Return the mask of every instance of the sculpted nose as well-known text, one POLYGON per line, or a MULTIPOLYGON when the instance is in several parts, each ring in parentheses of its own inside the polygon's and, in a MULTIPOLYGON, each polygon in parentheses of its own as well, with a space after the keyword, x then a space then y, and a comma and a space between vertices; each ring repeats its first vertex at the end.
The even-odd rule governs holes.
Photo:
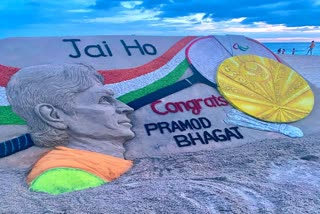
POLYGON ((118 101, 117 105, 116 112, 120 114, 128 114, 133 112, 134 110, 134 109, 123 103, 119 101, 118 101))

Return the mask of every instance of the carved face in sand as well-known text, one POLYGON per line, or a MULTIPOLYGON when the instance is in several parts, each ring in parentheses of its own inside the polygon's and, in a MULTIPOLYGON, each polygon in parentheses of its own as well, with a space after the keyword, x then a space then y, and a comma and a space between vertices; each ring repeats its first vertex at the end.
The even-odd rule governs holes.
POLYGON ((119 143, 123 143, 127 140, 133 138, 134 134, 131 130, 132 125, 128 115, 134 110, 113 97, 113 92, 103 85, 104 81, 102 76, 94 69, 90 66, 79 64, 64 64, 60 65, 40 65, 24 68, 17 72, 10 80, 7 86, 7 97, 14 111, 26 121, 30 129, 30 133, 35 144, 39 146, 50 147, 61 145, 65 145, 71 142, 90 144, 100 147, 99 142, 94 143, 94 141, 108 142, 112 144, 119 143))
POLYGON ((134 134, 131 130, 132 125, 128 115, 133 109, 121 102, 117 100, 113 97, 113 92, 100 83, 98 83, 88 89, 76 95, 74 99, 74 114, 65 114, 64 117, 65 122, 68 127, 68 130, 67 130, 69 137, 85 135, 91 138, 102 139, 116 139, 120 138, 129 139, 133 138, 134 134))

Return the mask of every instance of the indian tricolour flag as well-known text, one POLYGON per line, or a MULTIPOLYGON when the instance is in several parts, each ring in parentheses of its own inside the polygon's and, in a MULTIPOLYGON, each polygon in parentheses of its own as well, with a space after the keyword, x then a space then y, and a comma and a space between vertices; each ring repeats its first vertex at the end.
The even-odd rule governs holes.
POLYGON ((7 125, 11 124, 20 125, 25 124, 25 121, 23 120, 18 116, 14 113, 12 112, 11 107, 7 99, 5 88, 6 87, 0 87, 0 124, 7 125))
MULTIPOLYGON (((185 56, 185 50, 188 44, 193 41, 197 37, 190 36, 183 38, 171 47, 162 55, 148 63, 134 68, 111 70, 98 70, 105 77, 105 82, 115 93, 117 98, 123 102, 128 103, 134 100, 142 97, 157 90, 177 82, 183 75, 189 67, 188 63, 185 56)), ((18 68, 2 65, 0 65, 0 125, 11 124, 26 124, 19 116, 12 112, 11 108, 6 96, 5 87, 13 74, 19 70, 18 68)))

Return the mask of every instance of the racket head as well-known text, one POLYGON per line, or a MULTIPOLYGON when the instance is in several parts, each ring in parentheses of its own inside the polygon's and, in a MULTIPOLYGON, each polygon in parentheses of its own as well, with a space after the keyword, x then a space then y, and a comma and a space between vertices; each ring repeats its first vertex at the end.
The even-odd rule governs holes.
POLYGON ((220 63, 227 58, 231 56, 221 44, 212 36, 208 36, 206 37, 202 37, 192 42, 186 49, 186 58, 189 64, 195 68, 193 72, 201 75, 212 83, 216 83, 215 77, 217 69, 220 63))
POLYGON ((231 105, 245 113, 259 119, 270 122, 292 122, 300 120, 309 115, 313 108, 314 104, 314 95, 308 83, 296 72, 291 68, 277 61, 264 57, 252 55, 241 55, 229 58, 222 62, 218 69, 217 76, 218 90, 231 105))

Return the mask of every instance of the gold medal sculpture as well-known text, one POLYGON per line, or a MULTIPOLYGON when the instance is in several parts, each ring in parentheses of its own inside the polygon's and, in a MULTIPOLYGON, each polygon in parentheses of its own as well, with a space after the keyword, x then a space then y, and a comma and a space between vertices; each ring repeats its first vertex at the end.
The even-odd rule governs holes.
POLYGON ((312 110, 314 103, 314 95, 309 85, 299 74, 289 67, 271 59, 252 55, 242 55, 229 58, 223 61, 218 68, 217 77, 218 88, 220 92, 230 104, 241 111, 261 120, 272 122, 293 122, 305 118, 312 110))

